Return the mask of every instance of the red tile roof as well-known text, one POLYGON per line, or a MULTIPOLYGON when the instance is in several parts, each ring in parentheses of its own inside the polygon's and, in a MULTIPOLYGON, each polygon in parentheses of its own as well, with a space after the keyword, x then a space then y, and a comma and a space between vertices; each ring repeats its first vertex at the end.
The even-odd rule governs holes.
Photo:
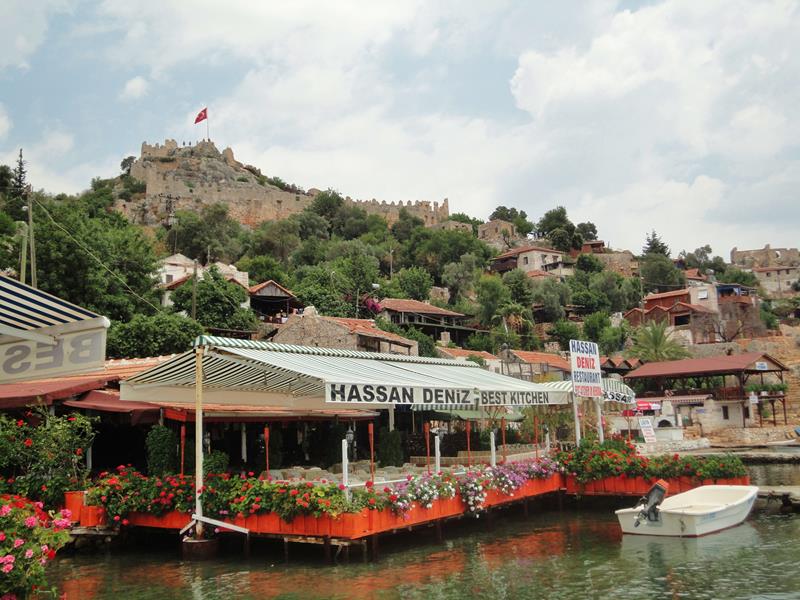
POLYGON ((526 272, 527 277, 533 278, 548 277, 557 277, 552 273, 540 270, 532 270, 526 272))
POLYGON ((510 351, 521 360, 524 362, 532 364, 546 364, 554 368, 567 372, 571 371, 570 363, 558 355, 549 353, 517 350, 510 351))
POLYGON ((708 279, 706 275, 700 273, 698 268, 694 268, 685 270, 685 278, 694 280, 707 281, 708 279))
POLYGON ((754 363, 758 361, 772 363, 778 368, 770 368, 771 371, 788 369, 785 365, 768 355, 761 353, 745 353, 737 355, 726 355, 704 358, 695 358, 682 360, 647 363, 628 374, 625 378, 685 377, 709 374, 732 374, 747 371, 756 371, 754 363))
POLYGON ((294 297, 294 294, 289 290, 283 286, 273 280, 268 280, 254 285, 249 288, 249 292, 251 295, 256 293, 268 285, 272 284, 288 295, 294 297))
POLYGON ((646 301, 656 299, 675 297, 683 295, 687 295, 690 293, 688 289, 681 289, 668 292, 658 293, 646 295, 644 299, 646 301))
POLYGON ((479 351, 460 348, 444 347, 438 347, 437 350, 441 353, 453 358, 467 358, 471 356, 477 356, 487 360, 499 360, 497 356, 485 351, 479 351))
POLYGON ((769 272, 785 270, 797 270, 799 266, 772 266, 768 267, 757 267, 752 269, 753 272, 769 272))
POLYGON ((400 335, 382 330, 376 326, 374 320, 336 317, 327 317, 323 316, 322 319, 335 322, 348 327, 350 333, 354 333, 371 337, 383 339, 409 347, 413 345, 413 341, 400 335))
POLYGON ((563 255, 566 253, 550 248, 541 247, 535 246, 525 246, 523 247, 513 248, 491 259, 495 260, 513 257, 526 252, 533 251, 546 252, 546 253, 563 255))
POLYGON ((668 310, 671 312, 677 308, 681 309, 687 309, 696 312, 712 313, 716 311, 708 307, 700 305, 683 302, 677 302, 668 310))
MULTIPOLYGON (((181 277, 170 282, 161 284, 162 289, 169 290, 174 290, 176 289, 188 281, 193 275, 186 275, 181 277)), ((232 275, 224 276, 225 281, 232 282, 242 287, 246 290, 249 288, 243 284, 232 275)), ((202 272, 200 275, 202 280, 202 272)))
POLYGON ((416 300, 389 298, 385 298, 379 302, 382 309, 396 312, 425 314, 443 316, 464 317, 465 315, 416 300))

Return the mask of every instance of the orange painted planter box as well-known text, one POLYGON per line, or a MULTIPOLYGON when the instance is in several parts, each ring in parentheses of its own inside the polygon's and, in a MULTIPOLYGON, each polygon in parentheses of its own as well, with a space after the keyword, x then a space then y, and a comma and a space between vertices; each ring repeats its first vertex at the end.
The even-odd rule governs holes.
POLYGON ((566 492, 569 494, 575 494, 579 492, 577 480, 574 476, 566 476, 566 492))
POLYGON ((72 512, 71 520, 74 524, 80 521, 81 512, 84 506, 85 492, 83 491, 67 491, 65 494, 65 508, 72 512))
POLYGON ((106 522, 106 516, 105 509, 95 506, 85 506, 81 511, 81 517, 80 524, 84 527, 92 527, 105 526, 106 522))
POLYGON ((464 505, 459 496, 447 499, 439 499, 437 502, 439 506, 439 517, 450 517, 462 514, 465 509, 464 505))
POLYGON ((369 511, 365 509, 358 513, 345 513, 331 520, 331 536, 336 537, 351 538, 351 539, 363 537, 372 533, 369 526, 370 520, 369 511))
POLYGON ((278 533, 281 519, 277 514, 270 512, 257 515, 257 522, 255 531, 259 533, 278 533))

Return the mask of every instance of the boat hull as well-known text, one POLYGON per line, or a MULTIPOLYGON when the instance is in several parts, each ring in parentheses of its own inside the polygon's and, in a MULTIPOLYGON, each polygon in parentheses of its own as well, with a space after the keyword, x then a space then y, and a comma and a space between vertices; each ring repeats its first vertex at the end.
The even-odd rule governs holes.
POLYGON ((684 537, 698 537, 736 526, 744 521, 752 509, 758 490, 756 486, 712 486, 700 487, 690 491, 670 497, 662 503, 656 521, 641 520, 637 528, 635 524, 641 508, 622 509, 615 511, 624 534, 684 537))

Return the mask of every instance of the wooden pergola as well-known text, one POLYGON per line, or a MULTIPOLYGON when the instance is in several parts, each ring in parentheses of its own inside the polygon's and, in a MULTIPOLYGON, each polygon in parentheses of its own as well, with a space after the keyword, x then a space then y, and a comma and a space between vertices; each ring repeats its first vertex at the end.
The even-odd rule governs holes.
MULTIPOLYGON (((670 390, 683 395, 691 395, 691 390, 683 389, 674 390, 676 383, 685 383, 690 379, 705 382, 707 387, 702 388, 703 393, 712 393, 715 400, 747 402, 748 396, 745 387, 754 375, 764 384, 764 374, 774 374, 783 385, 784 381, 783 373, 789 370, 785 364, 766 353, 744 353, 744 354, 648 363, 634 370, 624 378, 629 383, 651 380, 661 393, 670 390), (729 387, 724 386, 726 376, 735 379, 736 385, 729 387), (723 387, 715 387, 713 379, 719 377, 723 377, 723 387)), ((762 401, 768 401, 772 409, 773 425, 777 425, 775 406, 776 401, 781 401, 784 419, 784 424, 788 424, 785 394, 758 395, 760 408, 762 401)), ((759 409, 759 424, 763 427, 763 417, 759 409)), ((747 426, 743 412, 743 426, 747 426)))

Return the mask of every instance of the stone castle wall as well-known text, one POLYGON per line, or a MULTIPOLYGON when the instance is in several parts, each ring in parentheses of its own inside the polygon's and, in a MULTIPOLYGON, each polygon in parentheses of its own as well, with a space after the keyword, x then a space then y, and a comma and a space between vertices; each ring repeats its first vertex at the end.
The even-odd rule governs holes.
POLYGON ((731 263, 737 266, 748 268, 759 267, 792 266, 800 265, 800 251, 796 248, 771 248, 768 243, 763 249, 749 250, 739 250, 735 246, 731 251, 731 263))
MULTIPOLYGON (((318 190, 292 192, 283 190, 264 182, 259 169, 237 162, 230 147, 220 153, 212 142, 200 142, 192 146, 179 146, 175 140, 166 140, 164 144, 142 144, 141 155, 132 165, 130 175, 146 184, 144 198, 118 199, 115 207, 135 222, 152 225, 162 222, 167 216, 169 209, 199 211, 203 206, 219 202, 227 204, 231 217, 252 228, 265 221, 284 219, 305 209, 311 205, 318 190)), ((345 201, 363 209, 368 213, 381 215, 390 225, 397 221, 402 208, 422 219, 426 226, 432 226, 449 218, 448 200, 444 198, 443 203, 426 201, 391 202, 372 200, 362 201, 347 197, 345 201)))

